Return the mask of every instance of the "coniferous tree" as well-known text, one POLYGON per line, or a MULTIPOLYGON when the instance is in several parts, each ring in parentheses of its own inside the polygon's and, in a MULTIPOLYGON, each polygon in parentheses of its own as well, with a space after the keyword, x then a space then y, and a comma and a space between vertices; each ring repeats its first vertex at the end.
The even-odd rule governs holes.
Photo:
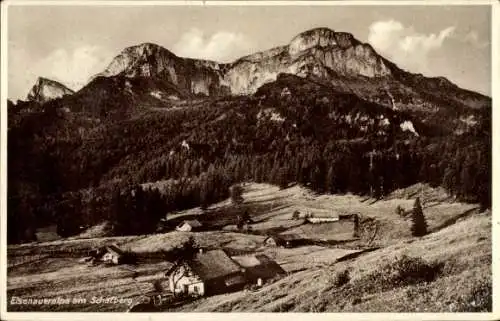
POLYGON ((413 236, 417 236, 418 237, 426 235, 427 233, 428 226, 424 215, 419 197, 417 197, 414 204, 412 213, 411 218, 412 221, 411 226, 411 231, 413 236))
POLYGON ((330 193, 334 193, 335 191, 334 174, 334 170, 333 166, 330 166, 327 173, 326 178, 325 184, 326 192, 330 193))
POLYGON ((285 167, 280 167, 277 173, 277 182, 280 188, 280 189, 284 189, 288 187, 288 169, 285 167))
POLYGON ((244 199, 242 195, 243 193, 243 188, 238 184, 231 186, 230 191, 231 201, 232 201, 234 205, 240 205, 242 202, 243 204, 244 199))

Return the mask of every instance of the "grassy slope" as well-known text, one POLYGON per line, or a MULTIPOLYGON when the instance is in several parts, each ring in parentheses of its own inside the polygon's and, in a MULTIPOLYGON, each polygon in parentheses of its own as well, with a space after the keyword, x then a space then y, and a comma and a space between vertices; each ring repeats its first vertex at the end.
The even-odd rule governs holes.
MULTIPOLYGON (((317 216, 335 216, 341 213, 358 213, 365 217, 374 217, 380 226, 373 243, 384 248, 347 261, 336 262, 340 258, 356 251, 312 245, 291 249, 268 248, 261 246, 265 236, 225 231, 215 231, 192 233, 202 246, 221 247, 243 251, 262 252, 275 259, 288 272, 293 272, 289 276, 256 292, 241 292, 202 299, 180 308, 185 311, 278 311, 282 310, 303 311, 414 311, 424 306, 433 311, 450 311, 459 296, 467 297, 477 284, 491 280, 491 213, 478 214, 477 205, 453 202, 441 191, 422 186, 416 186, 394 193, 381 201, 350 195, 314 195, 307 190, 296 186, 283 190, 266 184, 246 184, 244 197, 246 206, 255 222, 253 229, 264 231, 281 226, 288 230, 308 234, 320 232, 328 236, 323 224, 316 226, 296 226, 297 222, 290 220, 293 211, 310 212, 317 216), (332 283, 335 274, 346 268, 350 271, 352 282, 378 270, 380 265, 391 261, 394 257, 404 253, 446 263, 444 271, 437 280, 429 284, 395 289, 388 292, 353 296, 344 290, 335 288, 332 283), (397 205, 410 209, 417 191, 423 201, 424 209, 432 234, 420 239, 414 239, 409 234, 408 222, 394 213, 397 205)), ((139 294, 152 289, 151 280, 161 278, 161 272, 170 267, 169 263, 148 263, 133 267, 89 267, 74 258, 50 258, 33 256, 33 262, 14 266, 10 263, 28 255, 42 254, 49 249, 88 249, 106 244, 117 243, 125 249, 147 253, 167 250, 186 239, 190 233, 171 232, 151 235, 62 240, 39 244, 35 243, 9 246, 8 295, 20 295, 33 297, 78 296, 89 298, 96 295, 136 298, 139 294), (132 280, 135 271, 138 277, 132 280)), ((35 308, 101 311, 124 311, 126 305, 86 305, 35 308)), ((199 208, 171 215, 171 218, 204 214, 199 208)), ((231 205, 229 200, 213 205, 212 209, 222 209, 231 205)), ((343 236, 343 231, 339 230, 332 238, 343 236)))
POLYGON ((477 217, 466 219, 452 226, 413 242, 403 241, 380 250, 365 254, 353 260, 330 265, 326 264, 293 274, 256 292, 242 292, 206 298, 182 307, 181 311, 310 311, 314 312, 325 311, 380 311, 391 312, 414 311, 435 311, 450 312, 458 309, 457 303, 462 299, 467 300, 481 282, 491 282, 491 215, 484 214, 477 217), (351 275, 351 282, 364 277, 377 270, 380 266, 403 254, 421 257, 428 260, 437 260, 445 263, 444 271, 437 280, 429 284, 413 285, 394 289, 390 291, 365 294, 361 291, 355 296, 334 286, 333 279, 337 272, 347 268, 351 275))

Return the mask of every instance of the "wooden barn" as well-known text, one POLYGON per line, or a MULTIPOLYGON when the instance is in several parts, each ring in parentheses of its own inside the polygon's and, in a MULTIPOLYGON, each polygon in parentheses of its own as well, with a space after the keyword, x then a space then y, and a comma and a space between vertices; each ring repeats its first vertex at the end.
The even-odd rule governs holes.
POLYGON ((118 246, 114 245, 106 246, 106 250, 101 259, 103 262, 108 263, 118 264, 122 263, 124 253, 118 246))
POLYGON ((268 246, 277 246, 289 248, 301 245, 303 243, 303 239, 298 235, 296 234, 278 234, 280 235, 275 235, 267 237, 264 241, 264 244, 268 246))
POLYGON ((166 275, 169 279, 169 285, 170 291, 176 294, 184 294, 198 296, 208 295, 229 292, 241 289, 246 284, 244 270, 222 250, 213 250, 209 251, 196 253, 193 258, 179 263, 166 272, 166 275))
POLYGON ((179 224, 176 228, 177 231, 188 232, 200 230, 202 227, 203 226, 202 223, 197 220, 186 220, 179 224))
POLYGON ((39 228, 37 228, 35 232, 36 240, 40 242, 46 242, 61 239, 57 232, 57 225, 53 224, 55 225, 50 225, 45 227, 39 228))
POLYGON ((231 258, 239 264, 244 270, 247 283, 252 283, 260 285, 265 281, 277 277, 286 275, 286 272, 282 269, 280 265, 270 258, 263 254, 258 254, 256 255, 251 255, 235 256, 231 258))

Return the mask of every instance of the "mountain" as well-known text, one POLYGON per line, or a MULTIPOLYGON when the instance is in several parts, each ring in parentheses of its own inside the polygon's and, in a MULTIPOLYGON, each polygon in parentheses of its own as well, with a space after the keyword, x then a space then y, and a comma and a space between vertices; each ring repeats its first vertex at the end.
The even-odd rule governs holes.
POLYGON ((62 84, 56 81, 47 78, 39 77, 34 85, 29 92, 27 96, 27 100, 36 102, 40 103, 44 103, 64 96, 73 94, 75 92, 62 84))
POLYGON ((303 77, 315 77, 338 91, 353 93, 364 99, 400 109, 423 110, 430 112, 436 112, 443 108, 467 109, 484 107, 491 104, 491 98, 460 88, 443 77, 430 78, 404 71, 377 53, 370 44, 359 42, 351 33, 337 32, 327 28, 317 28, 302 33, 293 38, 289 44, 243 57, 231 63, 220 63, 179 57, 163 47, 149 43, 142 44, 124 49, 110 64, 105 70, 92 78, 123 76, 130 78, 148 78, 157 81, 167 82, 177 89, 173 94, 171 90, 164 92, 155 88, 150 93, 176 99, 196 94, 211 96, 236 95, 247 95, 255 93, 263 84, 275 81, 279 74, 288 73, 303 77))
MULTIPOLYGON (((139 233, 131 224, 138 217, 152 219, 139 228, 145 234, 153 232, 154 214, 167 212, 147 207, 147 214, 127 213, 122 207, 119 191, 150 182, 170 181, 168 200, 169 212, 205 205, 227 198, 231 184, 247 181, 265 182, 285 187, 294 182, 306 186, 319 193, 352 193, 382 197, 393 190, 421 182, 443 187, 460 199, 490 205, 491 197, 491 98, 460 88, 443 77, 430 78, 404 71, 380 55, 368 44, 362 43, 349 34, 321 28, 308 31, 294 37, 289 44, 243 57, 231 63, 220 63, 179 57, 163 47, 148 43, 124 49, 105 70, 95 76, 79 91, 41 104, 36 100, 10 105, 8 145, 9 222, 10 242, 22 240, 36 214, 37 224, 58 222, 68 231, 107 220, 115 223, 118 234, 139 233)), ((44 93, 42 81, 32 93, 44 93)))
POLYGON ((221 85, 221 78, 223 74, 221 69, 223 65, 210 61, 181 58, 161 46, 149 43, 145 43, 137 46, 129 47, 123 50, 110 64, 102 73, 96 75, 92 79, 102 77, 125 76, 131 78, 143 78, 145 77, 168 82, 176 86, 180 95, 198 94, 211 95, 220 95, 229 93, 225 87, 221 85))
POLYGON ((392 75, 390 67, 373 49, 370 45, 361 43, 350 34, 342 32, 337 32, 324 28, 319 28, 304 32, 294 37, 288 45, 274 48, 270 50, 244 57, 231 64, 229 70, 226 74, 225 80, 229 83, 233 93, 242 93, 246 94, 255 92, 261 85, 275 79, 279 73, 290 73, 305 77, 311 75, 322 78, 327 79, 337 76, 348 77, 356 77, 379 78, 392 75))

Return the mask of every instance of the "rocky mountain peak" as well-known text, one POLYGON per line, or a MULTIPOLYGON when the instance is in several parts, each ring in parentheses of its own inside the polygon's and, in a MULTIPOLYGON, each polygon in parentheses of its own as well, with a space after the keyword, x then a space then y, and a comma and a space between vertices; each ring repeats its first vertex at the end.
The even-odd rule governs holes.
POLYGON ((172 52, 161 46, 153 43, 143 43, 138 45, 128 47, 123 50, 122 53, 138 57, 146 58, 152 56, 158 55, 158 54, 162 55, 166 55, 175 56, 172 52))
POLYGON ((130 77, 144 76, 148 77, 160 72, 173 60, 179 59, 177 56, 165 48, 159 45, 151 43, 143 43, 138 45, 127 47, 117 56, 116 56, 103 72, 94 76, 93 78, 100 76, 108 77, 123 74, 130 77))
POLYGON ((328 28, 315 28, 301 33, 292 39, 289 45, 289 53, 291 56, 295 56, 308 49, 317 47, 320 48, 337 47, 344 49, 355 46, 361 42, 356 40, 352 34, 343 32, 336 32, 328 28))
POLYGON ((42 103, 62 97, 66 95, 70 95, 75 92, 62 84, 56 81, 46 78, 42 77, 38 77, 36 82, 29 92, 27 96, 27 100, 42 103))

